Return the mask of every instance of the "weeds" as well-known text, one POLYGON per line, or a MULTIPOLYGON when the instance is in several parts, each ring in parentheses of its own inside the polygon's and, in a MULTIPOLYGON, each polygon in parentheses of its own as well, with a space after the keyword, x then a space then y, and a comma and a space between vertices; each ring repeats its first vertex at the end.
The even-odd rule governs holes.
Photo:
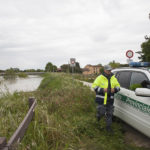
MULTIPOLYGON (((46 74, 42 82, 37 91, 33 92, 23 93, 16 93, 12 96, 4 97, 0 99, 0 114, 3 118, 0 123, 0 134, 9 138, 23 118, 27 111, 27 101, 28 97, 33 96, 37 99, 37 105, 35 111, 35 119, 31 122, 27 131, 20 145, 19 146, 19 150, 80 150, 100 150, 146 150, 143 148, 139 148, 125 144, 124 140, 124 136, 122 132, 122 128, 120 123, 116 122, 113 123, 115 134, 111 136, 107 134, 105 130, 100 128, 100 125, 96 121, 95 116, 96 112, 94 100, 95 95, 89 88, 76 81, 73 81, 71 77, 67 76, 64 74, 46 74)), ((104 127, 106 122, 103 119, 100 124, 104 127)))

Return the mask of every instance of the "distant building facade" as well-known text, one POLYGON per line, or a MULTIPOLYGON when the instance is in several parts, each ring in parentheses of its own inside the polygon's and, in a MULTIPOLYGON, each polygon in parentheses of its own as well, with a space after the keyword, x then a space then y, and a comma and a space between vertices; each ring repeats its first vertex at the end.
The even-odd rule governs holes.
POLYGON ((57 68, 57 71, 55 72, 62 72, 62 69, 61 68, 57 68))
POLYGON ((100 74, 100 72, 101 66, 99 65, 86 65, 83 69, 83 74, 86 75, 96 74, 100 74))

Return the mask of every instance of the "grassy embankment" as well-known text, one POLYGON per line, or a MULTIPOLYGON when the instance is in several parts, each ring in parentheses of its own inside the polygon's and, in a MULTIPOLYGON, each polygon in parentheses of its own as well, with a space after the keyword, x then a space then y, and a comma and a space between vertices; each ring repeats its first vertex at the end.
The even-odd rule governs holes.
MULTIPOLYGON (((95 118, 95 106, 94 99, 95 95, 89 88, 84 86, 80 83, 72 80, 72 78, 63 74, 53 74, 49 75, 47 74, 41 84, 38 90, 34 92, 22 93, 16 93, 12 95, 6 95, 0 99, 0 136, 6 136, 8 140, 12 134, 15 130, 23 118, 27 111, 28 107, 27 101, 28 97, 33 96, 37 99, 37 105, 35 111, 35 120, 31 122, 31 123, 20 145, 19 146, 19 150, 146 150, 146 149, 133 146, 125 144, 121 125, 117 122, 113 122, 114 135, 107 134, 105 130, 101 130, 95 118)), ((102 126, 105 126, 104 120, 102 120, 102 126)))
POLYGON ((97 76, 100 76, 98 75, 88 75, 78 74, 74 74, 73 76, 74 78, 79 80, 88 82, 93 83, 93 82, 97 76))

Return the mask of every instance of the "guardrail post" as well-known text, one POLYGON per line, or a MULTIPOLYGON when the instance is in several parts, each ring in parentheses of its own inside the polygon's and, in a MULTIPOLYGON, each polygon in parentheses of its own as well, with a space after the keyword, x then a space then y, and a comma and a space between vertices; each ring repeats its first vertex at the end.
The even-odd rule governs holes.
POLYGON ((6 146, 7 142, 5 137, 0 137, 0 150, 6 146))

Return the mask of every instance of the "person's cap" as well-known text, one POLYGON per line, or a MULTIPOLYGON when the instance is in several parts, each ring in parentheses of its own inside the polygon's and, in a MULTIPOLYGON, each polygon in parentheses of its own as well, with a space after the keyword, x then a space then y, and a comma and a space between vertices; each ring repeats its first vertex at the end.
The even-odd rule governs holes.
POLYGON ((104 70, 107 70, 111 71, 112 69, 113 68, 109 65, 104 65, 104 70))

